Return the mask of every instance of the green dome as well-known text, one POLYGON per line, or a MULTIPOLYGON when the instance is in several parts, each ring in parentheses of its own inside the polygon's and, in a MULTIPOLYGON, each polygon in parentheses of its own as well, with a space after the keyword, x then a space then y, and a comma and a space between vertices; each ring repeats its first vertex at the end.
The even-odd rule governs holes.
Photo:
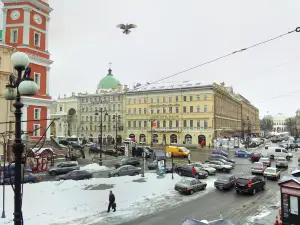
POLYGON ((120 85, 120 81, 113 77, 112 72, 111 74, 112 70, 110 69, 109 68, 108 73, 103 79, 101 79, 97 87, 97 89, 115 89, 120 85))

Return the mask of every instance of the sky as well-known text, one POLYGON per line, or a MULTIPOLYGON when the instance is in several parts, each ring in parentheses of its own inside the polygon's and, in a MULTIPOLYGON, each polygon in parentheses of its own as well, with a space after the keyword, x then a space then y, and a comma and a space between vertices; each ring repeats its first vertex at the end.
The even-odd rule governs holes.
MULTIPOLYGON (((82 92, 95 93, 98 82, 106 75, 111 61, 112 72, 122 83, 131 86, 138 83, 152 82, 221 56, 266 40, 293 30, 300 25, 299 0, 284 1, 280 0, 249 1, 231 0, 190 0, 186 1, 180 0, 84 0, 49 0, 49 4, 54 10, 51 14, 49 33, 49 49, 53 62, 50 76, 50 93, 54 98, 60 95, 82 92), (116 25, 121 23, 133 23, 139 26, 128 35, 124 35, 116 25)), ((297 66, 300 61, 300 33, 295 32, 282 38, 204 66, 195 69, 180 75, 167 79, 162 82, 181 81, 199 81, 203 83, 222 82, 233 87, 234 91, 241 94, 260 110, 260 115, 283 113, 287 115, 294 115, 299 106, 298 100, 300 96, 299 73, 297 66)))

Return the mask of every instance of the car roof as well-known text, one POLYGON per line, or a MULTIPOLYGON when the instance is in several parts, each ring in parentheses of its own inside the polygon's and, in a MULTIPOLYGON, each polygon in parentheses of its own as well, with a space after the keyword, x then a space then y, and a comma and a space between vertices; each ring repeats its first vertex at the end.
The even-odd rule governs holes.
POLYGON ((277 159, 282 159, 286 160, 286 158, 282 157, 277 157, 277 159))
POLYGON ((218 176, 218 178, 223 177, 229 178, 235 175, 229 174, 221 174, 218 176))

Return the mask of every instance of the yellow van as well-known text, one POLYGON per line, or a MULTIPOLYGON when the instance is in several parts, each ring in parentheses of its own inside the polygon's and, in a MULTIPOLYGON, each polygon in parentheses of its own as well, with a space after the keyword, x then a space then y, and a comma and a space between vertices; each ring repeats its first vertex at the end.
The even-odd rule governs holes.
POLYGON ((174 157, 178 157, 176 156, 183 157, 187 157, 190 152, 191 151, 184 147, 171 146, 167 146, 166 149, 166 153, 170 152, 171 153, 172 153, 174 157))

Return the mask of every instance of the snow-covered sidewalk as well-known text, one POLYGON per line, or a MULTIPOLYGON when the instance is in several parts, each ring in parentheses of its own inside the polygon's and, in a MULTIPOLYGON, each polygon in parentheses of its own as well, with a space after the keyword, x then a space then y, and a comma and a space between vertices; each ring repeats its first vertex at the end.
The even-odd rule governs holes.
MULTIPOLYGON (((214 189, 213 184, 216 178, 210 177, 205 180, 208 188, 204 191, 198 192, 191 196, 181 195, 174 190, 174 185, 182 178, 175 173, 172 181, 171 174, 167 174, 164 178, 158 179, 156 174, 150 173, 146 173, 145 180, 138 176, 134 177, 130 176, 107 178, 95 178, 90 180, 76 181, 69 180, 67 181, 45 182, 34 184, 24 184, 23 208, 24 222, 26 225, 71 224, 75 225, 90 224, 101 222, 104 225, 108 224, 112 225, 118 222, 135 218, 168 208, 199 197, 214 189), (108 196, 111 189, 116 196, 117 212, 107 213, 108 196)), ((13 216, 13 191, 7 187, 6 202, 6 219, 1 219, 1 224, 12 224, 13 216)))

